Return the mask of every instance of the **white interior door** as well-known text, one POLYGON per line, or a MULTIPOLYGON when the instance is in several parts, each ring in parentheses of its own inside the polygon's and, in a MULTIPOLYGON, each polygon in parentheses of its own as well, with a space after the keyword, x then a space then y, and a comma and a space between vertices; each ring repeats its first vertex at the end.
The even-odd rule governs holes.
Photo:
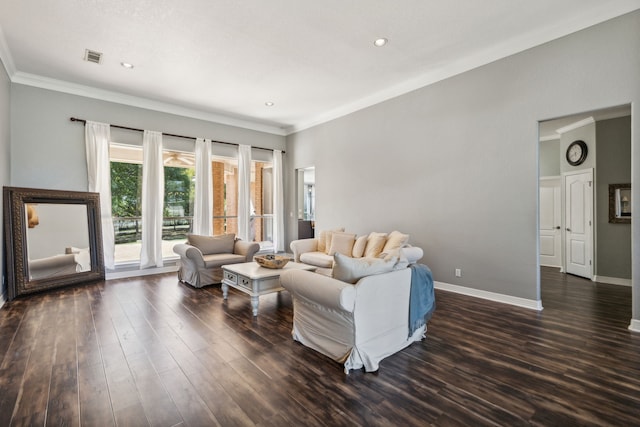
POLYGON ((565 238, 566 272, 590 279, 592 278, 592 263, 593 245, 592 241, 593 195, 593 171, 565 175, 565 238))
POLYGON ((540 209, 540 265, 562 268, 562 232, 561 227, 562 223, 561 212, 561 181, 559 177, 552 179, 540 179, 540 199, 539 203, 540 209))

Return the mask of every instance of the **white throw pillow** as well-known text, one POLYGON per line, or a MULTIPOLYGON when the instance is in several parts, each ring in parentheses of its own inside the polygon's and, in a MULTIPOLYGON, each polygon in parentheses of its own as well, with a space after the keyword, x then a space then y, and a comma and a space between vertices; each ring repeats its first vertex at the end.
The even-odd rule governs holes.
POLYGON ((351 258, 340 253, 334 254, 333 278, 338 280, 353 284, 362 278, 370 275, 384 273, 392 271, 397 259, 393 258, 387 261, 383 259, 375 258, 351 258))
POLYGON ((344 227, 338 228, 331 230, 324 230, 319 233, 317 240, 317 251, 320 252, 327 253, 330 248, 331 240, 331 233, 336 232, 344 232, 344 227))
POLYGON ((371 232, 368 237, 366 246, 363 257, 369 257, 374 258, 378 256, 382 251, 386 242, 387 237, 387 233, 381 233, 371 232))
POLYGON ((340 253, 351 257, 356 235, 348 233, 340 232, 333 232, 332 234, 331 245, 327 253, 329 255, 333 255, 336 253, 340 253))
POLYGON ((404 253, 403 248, 397 248, 391 250, 387 252, 383 252, 377 257, 387 261, 393 259, 397 260, 395 265, 393 269, 396 270, 406 268, 410 265, 408 259, 404 253))
POLYGON ((398 249, 404 247, 408 243, 409 239, 409 235, 401 233, 398 231, 393 231, 388 235, 387 240, 382 252, 387 253, 394 249, 398 249))
POLYGON ((355 258, 361 258, 364 254, 364 252, 366 247, 368 236, 364 235, 357 238, 354 244, 352 252, 352 256, 355 258))

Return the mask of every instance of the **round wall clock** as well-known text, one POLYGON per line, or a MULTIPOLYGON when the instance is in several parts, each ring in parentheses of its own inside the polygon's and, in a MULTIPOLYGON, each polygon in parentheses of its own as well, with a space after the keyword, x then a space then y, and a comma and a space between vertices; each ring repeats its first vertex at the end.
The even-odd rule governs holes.
POLYGON ((585 142, 581 140, 576 140, 569 145, 566 152, 566 159, 569 164, 573 166, 577 166, 581 164, 586 160, 587 156, 588 150, 587 146, 585 142))

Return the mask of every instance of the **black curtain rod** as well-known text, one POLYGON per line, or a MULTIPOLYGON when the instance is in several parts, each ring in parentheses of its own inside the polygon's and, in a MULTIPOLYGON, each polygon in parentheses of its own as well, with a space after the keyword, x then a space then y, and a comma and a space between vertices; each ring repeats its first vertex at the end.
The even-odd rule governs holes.
MULTIPOLYGON (((117 125, 110 124, 110 127, 127 130, 141 132, 145 131, 142 129, 135 128, 117 125)), ((179 138, 196 140, 196 137, 187 136, 175 134, 165 133, 164 132, 161 134, 168 136, 179 138)), ((213 140, 210 142, 221 144, 231 145, 235 146, 239 146, 241 144, 222 141, 213 140)), ((86 124, 86 120, 73 117, 69 120, 73 122, 78 122, 86 124)), ((270 151, 274 151, 274 149, 252 146, 252 148, 270 151)), ((284 154, 285 152, 283 149, 282 153, 284 154)))

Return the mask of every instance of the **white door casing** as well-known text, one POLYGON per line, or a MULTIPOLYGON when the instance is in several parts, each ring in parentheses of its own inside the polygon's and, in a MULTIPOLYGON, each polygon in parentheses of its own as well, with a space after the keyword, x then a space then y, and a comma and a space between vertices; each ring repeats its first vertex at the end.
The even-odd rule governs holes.
POLYGON ((579 276, 591 279, 593 272, 592 262, 593 258, 593 233, 592 229, 593 217, 593 170, 564 174, 565 222, 565 240, 566 272, 579 276))
POLYGON ((540 251, 540 265, 562 268, 562 232, 561 227, 562 223, 561 208, 561 177, 546 179, 540 179, 540 197, 539 201, 540 213, 539 219, 540 223, 539 245, 540 251))

